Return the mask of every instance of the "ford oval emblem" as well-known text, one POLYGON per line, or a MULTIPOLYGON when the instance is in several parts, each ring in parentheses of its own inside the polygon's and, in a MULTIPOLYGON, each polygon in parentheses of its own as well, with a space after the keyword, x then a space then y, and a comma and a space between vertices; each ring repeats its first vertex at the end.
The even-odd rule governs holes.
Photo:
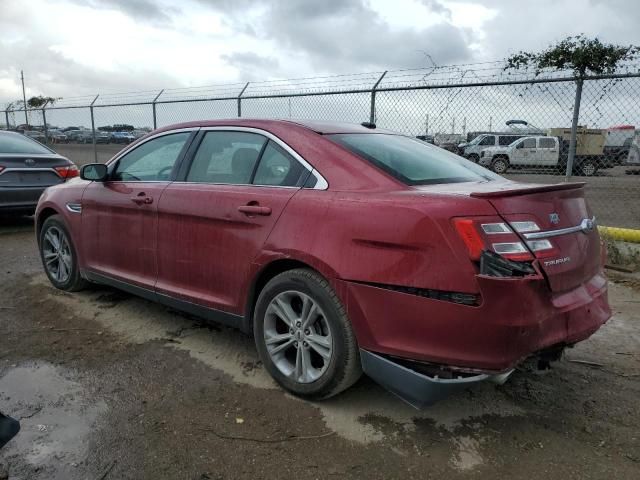
POLYGON ((26 166, 34 166, 36 162, 32 159, 26 159, 24 162, 26 166))
POLYGON ((558 224, 560 220, 559 214, 554 212, 554 213, 549 214, 549 219, 552 224, 558 224))

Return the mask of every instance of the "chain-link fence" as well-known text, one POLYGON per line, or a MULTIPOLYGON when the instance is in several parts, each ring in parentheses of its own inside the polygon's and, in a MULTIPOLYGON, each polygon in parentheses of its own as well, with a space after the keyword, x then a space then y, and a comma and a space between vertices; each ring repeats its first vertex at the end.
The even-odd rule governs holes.
POLYGON ((257 82, 66 98, 39 109, 0 111, 0 123, 6 123, 7 128, 21 131, 53 147, 79 164, 95 161, 105 161, 125 145, 155 128, 191 120, 243 117, 252 118, 315 119, 360 123, 366 121, 419 138, 466 157, 510 178, 539 183, 554 183, 568 179, 587 182, 587 195, 600 224, 619 227, 640 228, 640 135, 635 126, 640 123, 640 70, 637 65, 626 65, 615 75, 577 79, 569 72, 507 71, 500 62, 480 64, 257 82))

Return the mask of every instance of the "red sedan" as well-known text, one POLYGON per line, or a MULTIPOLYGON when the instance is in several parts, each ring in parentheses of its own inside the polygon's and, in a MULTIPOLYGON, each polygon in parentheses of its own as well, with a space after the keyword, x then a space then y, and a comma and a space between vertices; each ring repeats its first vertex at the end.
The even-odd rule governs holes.
POLYGON ((589 337, 610 318, 602 249, 592 213, 585 201, 583 184, 537 185, 512 182, 462 158, 418 140, 370 125, 238 119, 187 123, 160 129, 132 144, 107 163, 84 165, 80 178, 46 189, 37 206, 37 237, 45 271, 55 287, 73 292, 92 282, 110 285, 164 304, 237 327, 253 335, 263 365, 282 387, 302 397, 317 399, 335 395, 352 385, 363 372, 416 406, 432 403, 452 390, 485 380, 504 381, 518 363, 533 355, 545 360, 558 359, 563 349, 589 337))

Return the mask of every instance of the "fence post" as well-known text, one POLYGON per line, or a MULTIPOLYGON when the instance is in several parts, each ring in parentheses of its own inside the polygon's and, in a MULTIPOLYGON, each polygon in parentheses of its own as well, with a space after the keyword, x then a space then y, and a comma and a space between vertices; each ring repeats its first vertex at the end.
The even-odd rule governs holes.
POLYGON ((237 98, 237 115, 239 119, 242 115, 241 114, 241 98, 243 94, 249 85, 250 82, 247 82, 240 92, 237 98))
POLYGON ((570 181, 572 173, 576 150, 577 136, 577 128, 578 124, 582 90, 584 79, 580 76, 576 81, 576 93, 575 97, 571 132, 569 149, 566 170, 565 181, 570 181))
POLYGON ((387 73, 387 71, 384 71, 372 88, 371 95, 370 120, 369 118, 370 123, 375 123, 376 115, 376 104, 375 106, 376 98, 376 90, 380 83, 383 79, 387 73))
POLYGON ((49 143, 48 134, 48 129, 47 125, 45 108, 43 105, 42 112, 43 121, 45 140, 45 144, 47 144, 49 143))
POLYGON ((8 110, 5 110, 6 127, 7 131, 8 130, 10 129, 9 124, 9 114, 8 110))
POLYGON ((162 89, 156 96, 153 101, 152 103, 153 119, 153 130, 157 129, 156 105, 157 101, 164 91, 164 89, 162 89))
POLYGON ((95 131, 94 112, 94 104, 97 100, 99 96, 100 95, 96 95, 96 96, 89 106, 90 110, 91 119, 92 135, 94 155, 94 163, 98 163, 97 156, 97 152, 96 135, 95 131))

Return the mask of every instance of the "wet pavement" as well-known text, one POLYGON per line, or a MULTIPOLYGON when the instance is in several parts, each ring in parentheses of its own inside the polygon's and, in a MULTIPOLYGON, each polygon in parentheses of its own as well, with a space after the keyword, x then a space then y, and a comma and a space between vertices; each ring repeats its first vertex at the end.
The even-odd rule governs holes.
POLYGON ((12 479, 88 479, 385 478, 595 478, 640 478, 640 291, 638 283, 611 284, 610 297, 616 315, 601 331, 566 354, 566 358, 543 376, 525 370, 516 372, 504 386, 488 384, 464 391, 426 410, 416 411, 365 378, 339 397, 317 403, 305 402, 284 393, 272 381, 258 361, 252 340, 239 332, 214 325, 112 289, 98 287, 72 295, 52 289, 41 271, 29 219, 0 224, 0 410, 22 421, 22 432, 0 452, 0 460, 12 479))

